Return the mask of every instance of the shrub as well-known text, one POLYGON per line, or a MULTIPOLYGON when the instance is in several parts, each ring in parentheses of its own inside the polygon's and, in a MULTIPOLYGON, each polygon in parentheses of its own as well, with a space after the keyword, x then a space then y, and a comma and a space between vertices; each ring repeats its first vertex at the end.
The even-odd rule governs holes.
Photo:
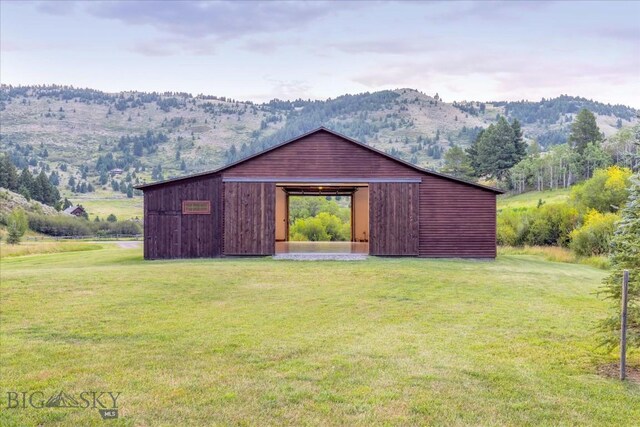
POLYGON ((139 223, 133 221, 127 220, 129 221, 123 221, 108 223, 108 227, 106 230, 108 235, 126 235, 130 236, 137 235, 142 233, 142 228, 139 223))
POLYGON ((35 214, 29 216, 29 227, 33 230, 45 234, 53 236, 89 236, 93 234, 86 220, 70 216, 57 215, 51 216, 35 214))
POLYGON ((571 192, 570 197, 572 201, 580 210, 585 211, 592 209, 602 212, 615 212, 623 206, 629 194, 629 180, 631 176, 631 170, 627 168, 622 168, 618 166, 612 166, 608 168, 596 170, 593 177, 574 187, 571 192))
POLYGON ((565 204, 545 204, 535 209, 531 212, 533 213, 530 226, 526 235, 526 243, 530 245, 554 245, 567 246, 570 239, 570 234, 577 224, 578 218, 578 213, 576 209, 565 204))
POLYGON ((315 217, 308 218, 298 218, 290 228, 291 240, 298 241, 329 241, 329 236, 324 226, 319 218, 315 217))
POLYGON ((582 227, 573 230, 570 235, 571 240, 570 247, 577 255, 582 256, 602 255, 608 253, 611 239, 613 235, 615 227, 614 223, 621 218, 616 214, 610 213, 603 214, 593 209, 585 215, 582 227))
POLYGON ((497 217, 497 240, 499 245, 508 246, 520 246, 524 245, 529 228, 532 209, 524 208, 512 209, 500 212, 497 217))
POLYGON ((28 228, 28 222, 26 214, 23 209, 17 208, 12 211, 7 220, 8 232, 7 239, 7 243, 12 244, 18 244, 28 228))

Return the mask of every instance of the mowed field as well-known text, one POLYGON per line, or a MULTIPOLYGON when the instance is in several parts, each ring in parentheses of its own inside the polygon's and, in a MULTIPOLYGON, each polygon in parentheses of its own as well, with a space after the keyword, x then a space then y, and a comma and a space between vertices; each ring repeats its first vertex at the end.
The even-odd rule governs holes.
POLYGON ((138 218, 142 219, 144 215, 143 212, 143 197, 137 196, 132 198, 110 198, 92 197, 78 198, 74 197, 70 198, 73 204, 79 204, 83 206, 87 212, 90 220, 94 220, 96 216, 105 221, 110 214, 114 214, 118 220, 126 220, 138 218))
MULTIPOLYGON (((275 261, 270 258, 167 261, 142 261, 141 248, 129 249, 106 243, 84 250, 58 248, 55 253, 7 257, 2 260, 0 306, 0 426, 46 426, 373 425, 637 425, 640 418, 640 385, 599 376, 599 367, 614 362, 614 356, 597 349, 593 325, 607 313, 607 304, 594 295, 605 272, 587 266, 549 262, 535 256, 503 255, 494 262, 482 261, 371 258, 361 262, 315 262, 275 261), (96 409, 58 408, 36 409, 6 409, 6 391, 40 390, 47 396, 63 390, 71 395, 90 390, 118 391, 119 420, 102 421, 96 409)), ((637 352, 629 360, 634 366, 640 363, 637 352)))
POLYGON ((570 188, 551 190, 539 191, 531 191, 516 195, 503 195, 498 197, 497 202, 497 206, 498 210, 503 209, 509 209, 531 207, 536 207, 541 199, 543 203, 561 203, 566 202, 569 198, 570 188))

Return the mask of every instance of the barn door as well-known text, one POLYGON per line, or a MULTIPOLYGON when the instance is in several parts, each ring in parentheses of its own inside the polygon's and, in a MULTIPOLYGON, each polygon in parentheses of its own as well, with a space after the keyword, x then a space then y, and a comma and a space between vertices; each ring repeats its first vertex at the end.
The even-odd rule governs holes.
POLYGON ((224 255, 269 255, 275 253, 275 183, 224 182, 224 255))
POLYGON ((369 212, 370 230, 369 251, 371 255, 392 255, 417 256, 419 247, 419 183, 369 183, 369 212))

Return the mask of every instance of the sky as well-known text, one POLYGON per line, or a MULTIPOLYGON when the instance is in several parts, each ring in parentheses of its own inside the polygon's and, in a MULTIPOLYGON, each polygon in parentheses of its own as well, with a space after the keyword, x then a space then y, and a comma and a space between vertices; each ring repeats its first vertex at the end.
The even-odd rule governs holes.
POLYGON ((324 99, 344 94, 410 87, 432 95, 437 93, 446 101, 537 100, 565 94, 640 107, 640 1, 562 1, 348 2, 192 2, 148 1, 34 2, 0 1, 0 82, 4 84, 63 84, 115 92, 132 90, 200 93, 261 102, 271 99, 324 99))

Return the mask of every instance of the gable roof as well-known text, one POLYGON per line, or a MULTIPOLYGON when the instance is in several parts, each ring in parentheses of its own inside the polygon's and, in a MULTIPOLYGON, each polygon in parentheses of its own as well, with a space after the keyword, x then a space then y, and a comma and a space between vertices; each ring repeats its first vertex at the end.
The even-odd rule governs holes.
POLYGON ((84 208, 80 205, 72 205, 63 210, 64 213, 70 214, 74 214, 75 211, 84 211, 84 208))
POLYGON ((135 186, 134 188, 143 190, 149 188, 179 181, 208 175, 217 174, 240 164, 242 164, 286 145, 291 144, 308 136, 323 131, 364 148, 384 157, 425 174, 431 175, 468 185, 493 192, 501 195, 503 191, 493 187, 483 185, 470 181, 444 174, 428 169, 422 168, 363 143, 322 126, 313 130, 291 139, 275 145, 264 150, 226 165, 217 169, 184 176, 135 186))

